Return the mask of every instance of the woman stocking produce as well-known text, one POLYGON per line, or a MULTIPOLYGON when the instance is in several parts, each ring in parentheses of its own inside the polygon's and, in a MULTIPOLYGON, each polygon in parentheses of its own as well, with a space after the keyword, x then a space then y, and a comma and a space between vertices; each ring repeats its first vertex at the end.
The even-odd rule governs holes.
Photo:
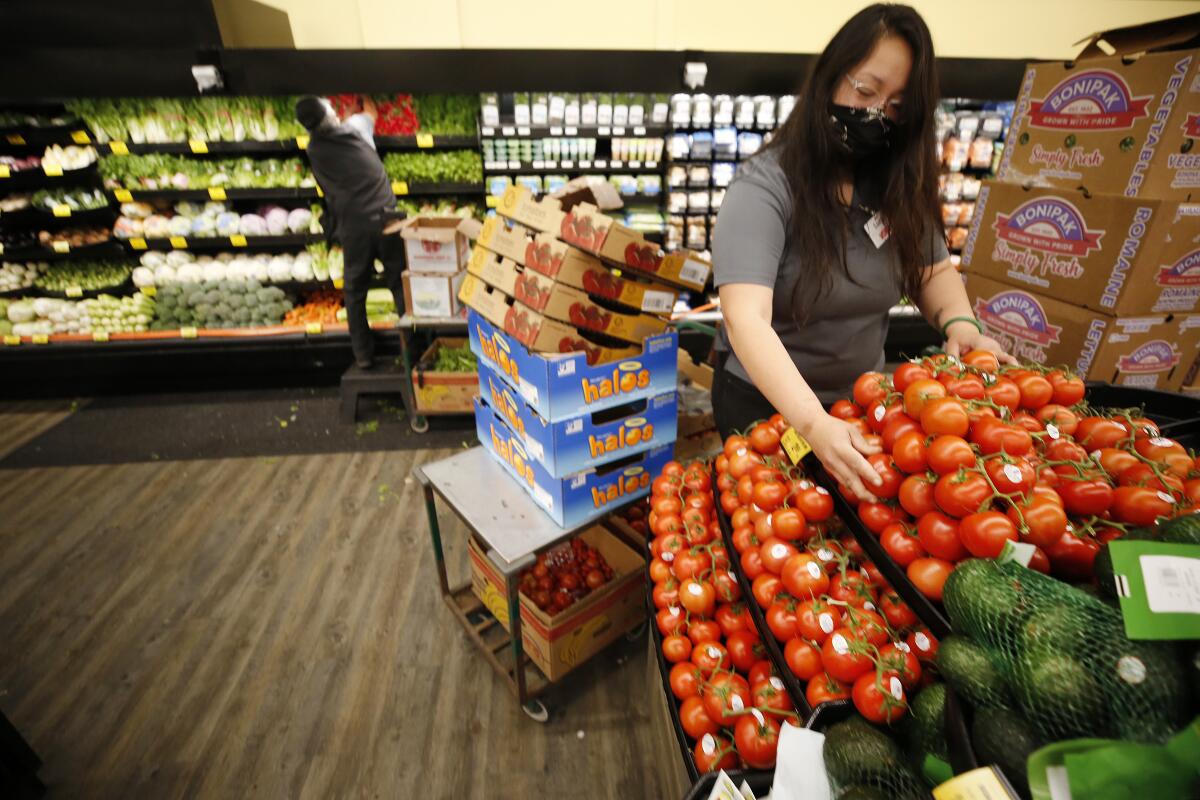
POLYGON ((1009 362, 998 343, 983 334, 945 245, 938 204, 934 117, 938 91, 931 35, 920 14, 906 5, 876 4, 863 9, 841 28, 815 62, 791 114, 770 145, 742 168, 722 204, 714 238, 714 266, 726 325, 718 347, 723 353, 712 391, 717 424, 723 436, 778 411, 809 441, 819 459, 843 484, 865 498, 877 477, 864 456, 877 452, 856 429, 826 412, 824 406, 847 394, 858 375, 882 368, 889 310, 905 296, 916 303, 926 319, 944 335, 946 352, 954 357, 973 349, 990 350, 1009 362))

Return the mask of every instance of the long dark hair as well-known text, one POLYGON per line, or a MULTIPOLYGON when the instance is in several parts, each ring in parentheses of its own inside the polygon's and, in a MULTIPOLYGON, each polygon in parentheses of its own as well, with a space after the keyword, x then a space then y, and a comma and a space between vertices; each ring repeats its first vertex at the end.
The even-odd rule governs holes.
POLYGON ((933 236, 942 236, 937 184, 939 168, 935 151, 934 115, 939 95, 932 40, 924 20, 911 6, 881 3, 865 7, 842 26, 813 64, 790 115, 767 149, 776 151, 793 193, 793 247, 804 255, 804 274, 793 291, 792 305, 797 321, 802 323, 818 300, 831 290, 835 268, 848 276, 846 261, 847 212, 839 193, 840 183, 850 176, 845 150, 830 120, 830 106, 837 88, 854 66, 868 57, 877 42, 889 34, 905 40, 913 52, 912 68, 889 152, 881 157, 857 164, 857 176, 869 187, 868 204, 881 214, 890 231, 895 277, 906 296, 916 299, 933 236))

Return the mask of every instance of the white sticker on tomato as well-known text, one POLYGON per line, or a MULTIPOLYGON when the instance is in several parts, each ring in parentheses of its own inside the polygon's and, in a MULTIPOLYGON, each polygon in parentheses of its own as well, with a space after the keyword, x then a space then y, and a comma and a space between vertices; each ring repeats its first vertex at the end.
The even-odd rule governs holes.
POLYGON ((903 700, 903 689, 901 681, 898 677, 892 676, 889 683, 889 688, 892 695, 896 700, 903 700))
POLYGON ((689 593, 696 597, 703 597, 704 593, 704 589, 698 582, 692 582, 688 584, 688 589, 689 593))
POLYGON ((813 488, 814 484, 810 481, 806 479, 800 481, 799 488, 803 490, 807 490, 813 488))
POLYGON ((819 579, 823 574, 821 569, 815 561, 809 561, 806 565, 808 572, 812 578, 819 579))
POLYGON ((779 678, 775 676, 771 676, 769 679, 769 683, 771 687, 777 691, 784 691, 785 688, 783 682, 779 678))
POLYGON ((902 641, 894 642, 894 647, 898 650, 905 653, 910 653, 911 649, 907 643, 902 641))
POLYGON ((1100 449, 1098 449, 1093 451, 1089 454, 1092 459, 1099 462, 1102 456, 1100 449))
POLYGON ((822 612, 818 617, 820 627, 824 633, 828 634, 832 633, 834 626, 834 621, 832 615, 827 612, 822 612))
POLYGON ((760 710, 756 708, 752 708, 750 712, 760 726, 765 726, 765 720, 763 715, 760 710))
POLYGON ((924 632, 919 632, 915 635, 914 640, 918 648, 923 652, 928 652, 931 648, 931 642, 928 636, 924 632))
POLYGON ((784 559, 788 555, 789 549, 788 545, 781 543, 777 543, 772 546, 770 555, 774 558, 780 560, 784 559))
POLYGON ((1055 424, 1051 423, 1046 423, 1045 429, 1051 439, 1057 439, 1060 437, 1060 433, 1059 429, 1055 424))
POLYGON ((831 561, 835 558, 835 554, 830 549, 823 547, 817 551, 817 557, 821 560, 826 562, 831 561))
POLYGON ((1172 447, 1177 443, 1173 440, 1168 438, 1157 436, 1149 440, 1151 444, 1157 447, 1172 447))
POLYGON ((1146 668, 1143 662, 1137 657, 1128 655, 1120 658, 1117 664, 1117 671, 1120 678, 1127 683, 1133 685, 1141 684, 1146 678, 1146 668))
POLYGON ((712 756, 716 751, 716 742, 712 734, 706 733, 701 741, 701 748, 705 755, 712 756))
POLYGON ((876 611, 876 606, 872 602, 868 601, 863 604, 863 609, 870 611, 876 611))
POLYGON ((716 647, 711 645, 706 649, 708 657, 715 659, 721 659, 721 651, 716 647))
POLYGON ((740 695, 734 694, 730 700, 730 706, 733 711, 740 712, 746 708, 740 695))
POLYGON ((828 496, 830 494, 828 490, 823 487, 817 487, 817 491, 819 494, 828 496))
POLYGON ((835 634, 831 640, 832 646, 835 652, 839 655, 846 655, 849 651, 849 645, 843 634, 835 634))
POLYGON ((1003 469, 1003 473, 1008 480, 1013 483, 1021 482, 1022 476, 1021 470, 1014 464, 1006 464, 1003 469))
POLYGON ((675 559, 675 555, 673 551, 667 551, 662 552, 661 559, 668 564, 675 559))
POLYGON ((1175 505, 1175 499, 1170 495, 1162 491, 1158 491, 1157 494, 1158 498, 1169 504, 1175 505))
POLYGON ((876 407, 874 414, 874 417, 877 422, 882 421, 886 413, 886 409, 881 405, 876 407))

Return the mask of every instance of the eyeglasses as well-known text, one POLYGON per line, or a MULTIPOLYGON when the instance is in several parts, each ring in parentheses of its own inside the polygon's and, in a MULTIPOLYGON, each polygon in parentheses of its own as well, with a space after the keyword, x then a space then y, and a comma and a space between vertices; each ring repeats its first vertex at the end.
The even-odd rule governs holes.
POLYGON ((865 83, 847 74, 846 79, 862 99, 868 110, 884 114, 894 121, 900 117, 902 110, 902 100, 895 98, 890 99, 885 102, 880 98, 879 93, 865 83))

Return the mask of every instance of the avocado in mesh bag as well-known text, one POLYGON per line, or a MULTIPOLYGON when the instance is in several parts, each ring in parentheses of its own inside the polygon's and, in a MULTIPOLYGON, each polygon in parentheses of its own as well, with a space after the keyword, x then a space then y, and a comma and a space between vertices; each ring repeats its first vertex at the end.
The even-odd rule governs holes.
POLYGON ((1027 773, 1027 762, 1030 755, 1042 746, 1040 738, 1026 720, 1015 711, 996 708, 982 708, 975 711, 971 727, 971 739, 977 761, 981 764, 994 764, 999 767, 1007 779, 1023 798, 1030 797, 1027 773))
POLYGON ((825 734, 823 753, 826 769, 836 798, 874 796, 862 792, 874 790, 893 800, 928 799, 928 791, 921 780, 905 761, 899 745, 890 737, 857 716, 829 727, 825 734))
POLYGON ((963 636, 951 635, 941 641, 936 658, 938 669, 947 682, 973 706, 1011 708, 1012 702, 1007 680, 997 664, 998 660, 985 647, 963 636))

